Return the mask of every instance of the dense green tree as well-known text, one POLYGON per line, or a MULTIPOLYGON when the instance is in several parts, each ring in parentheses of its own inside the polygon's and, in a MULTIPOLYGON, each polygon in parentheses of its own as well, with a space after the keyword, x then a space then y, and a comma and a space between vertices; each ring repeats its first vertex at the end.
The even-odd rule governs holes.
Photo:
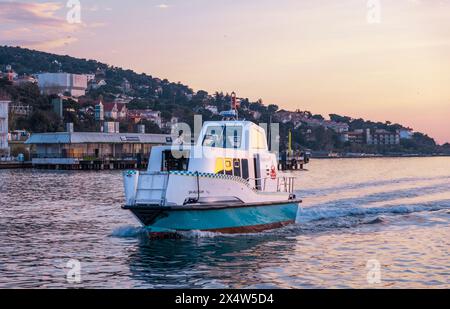
POLYGON ((329 114, 330 120, 337 122, 351 124, 349 123, 353 120, 352 119, 351 117, 336 115, 338 114, 329 114))
POLYGON ((26 129, 32 132, 37 132, 41 133, 62 131, 64 130, 62 122, 58 115, 51 111, 35 110, 27 121, 28 125, 25 129, 26 129))

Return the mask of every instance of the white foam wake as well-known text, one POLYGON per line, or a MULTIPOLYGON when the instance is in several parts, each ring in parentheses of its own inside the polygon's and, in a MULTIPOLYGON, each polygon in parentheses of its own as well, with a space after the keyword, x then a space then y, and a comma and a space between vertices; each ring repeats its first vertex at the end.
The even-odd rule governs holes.
POLYGON ((400 205, 387 205, 376 207, 315 207, 301 208, 297 216, 297 223, 305 223, 314 221, 344 217, 361 216, 391 214, 408 214, 417 212, 432 211, 436 211, 450 208, 450 200, 444 200, 442 201, 436 201, 418 204, 400 205))
POLYGON ((124 227, 119 227, 113 230, 111 234, 112 237, 125 238, 135 238, 145 233, 145 229, 143 227, 129 226, 122 226, 124 227))

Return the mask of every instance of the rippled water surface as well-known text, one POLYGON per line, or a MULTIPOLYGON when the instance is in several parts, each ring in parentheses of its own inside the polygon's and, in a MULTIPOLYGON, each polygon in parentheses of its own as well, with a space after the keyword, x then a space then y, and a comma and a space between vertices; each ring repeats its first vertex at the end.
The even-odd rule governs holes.
POLYGON ((228 236, 205 233, 187 233, 183 239, 151 241, 146 239, 138 223, 130 213, 120 209, 123 198, 121 172, 64 172, 25 170, 0 171, 0 287, 41 288, 64 287, 127 288, 319 288, 373 287, 450 288, 450 158, 402 158, 398 159, 363 159, 315 160, 308 166, 309 172, 299 172, 301 179, 297 184, 298 194, 304 198, 304 206, 297 219, 297 225, 262 234, 228 236), (81 261, 81 283, 77 285, 68 283, 66 277, 66 264, 71 258, 81 261), (380 265, 380 282, 369 280, 377 277, 376 262, 380 265))

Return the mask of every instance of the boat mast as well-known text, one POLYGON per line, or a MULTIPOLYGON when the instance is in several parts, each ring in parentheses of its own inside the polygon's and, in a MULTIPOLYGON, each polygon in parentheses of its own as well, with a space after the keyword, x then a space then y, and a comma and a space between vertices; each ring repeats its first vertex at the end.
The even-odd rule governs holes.
POLYGON ((239 106, 240 108, 240 104, 239 100, 238 100, 235 92, 232 92, 231 96, 231 100, 230 105, 231 103, 231 109, 228 111, 221 112, 220 114, 223 118, 223 120, 239 120, 238 111, 239 106))

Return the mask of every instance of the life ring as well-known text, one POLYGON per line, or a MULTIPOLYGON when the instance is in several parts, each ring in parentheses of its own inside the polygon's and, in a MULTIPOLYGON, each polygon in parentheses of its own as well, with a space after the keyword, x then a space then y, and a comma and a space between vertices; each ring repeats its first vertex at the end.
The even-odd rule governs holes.
POLYGON ((270 175, 271 179, 275 180, 277 178, 277 174, 275 166, 272 166, 271 168, 270 175))

